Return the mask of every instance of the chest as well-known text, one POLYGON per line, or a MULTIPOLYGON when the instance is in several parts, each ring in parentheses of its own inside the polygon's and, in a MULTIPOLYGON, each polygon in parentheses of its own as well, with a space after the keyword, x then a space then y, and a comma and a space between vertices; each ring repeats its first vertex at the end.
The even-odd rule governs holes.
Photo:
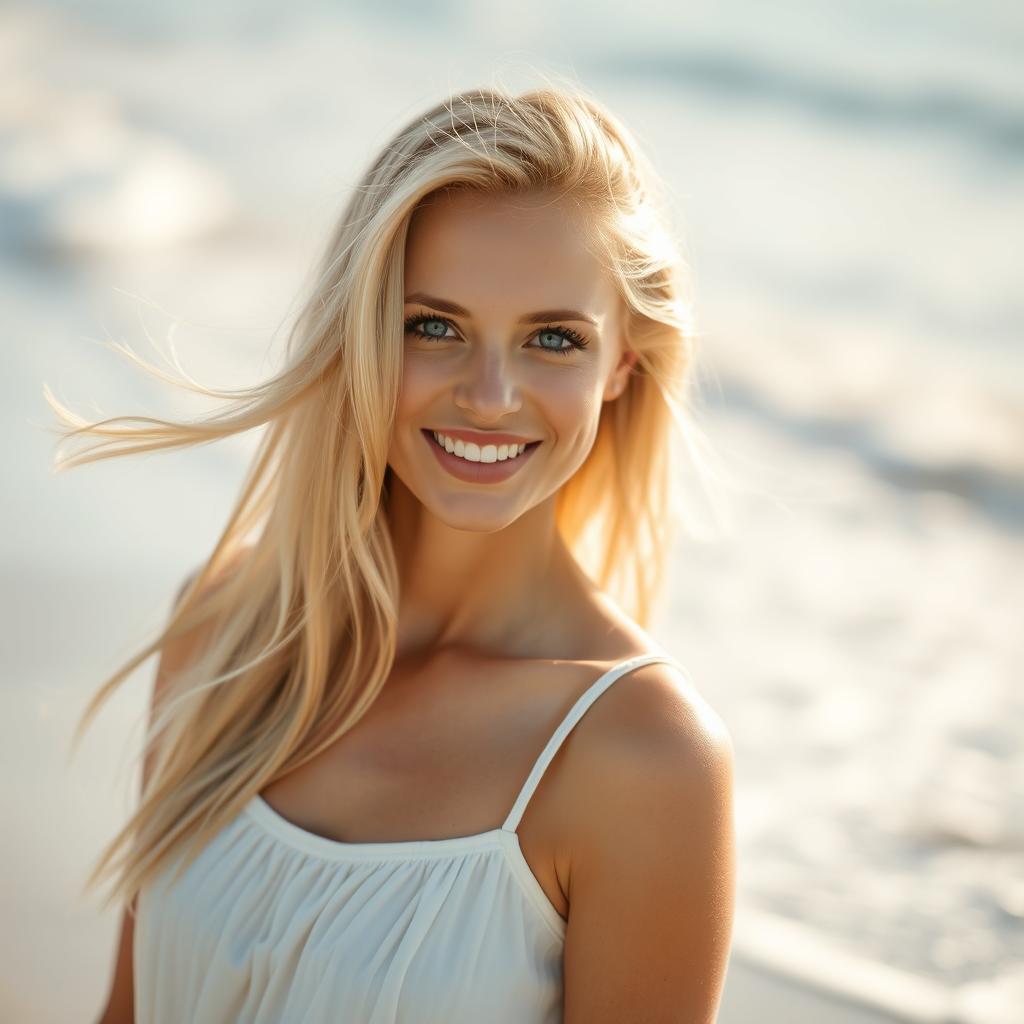
MULTIPOLYGON (((369 711, 353 728, 300 768, 266 786, 261 795, 277 814, 304 830, 332 840, 350 843, 384 843, 474 835, 501 827, 541 750, 579 693, 592 679, 595 669, 574 663, 514 665, 457 665, 450 663, 394 673, 369 711)), ((517 828, 523 858, 553 908, 563 919, 568 916, 566 838, 561 834, 559 806, 569 797, 558 767, 567 748, 563 745, 541 780, 517 828)))

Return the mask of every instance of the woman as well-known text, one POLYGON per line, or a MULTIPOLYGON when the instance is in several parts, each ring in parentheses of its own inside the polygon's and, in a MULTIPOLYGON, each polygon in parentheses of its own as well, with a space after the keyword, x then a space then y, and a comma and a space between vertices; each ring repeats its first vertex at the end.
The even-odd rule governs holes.
POLYGON ((316 282, 289 340, 285 369, 252 391, 224 393, 238 408, 198 424, 85 424, 52 403, 81 433, 128 439, 121 452, 201 443, 266 424, 267 429, 242 495, 210 559, 186 582, 163 634, 98 691, 78 731, 128 672, 159 651, 139 807, 91 876, 120 869, 115 895, 126 902, 115 976, 102 1021, 201 1022, 713 1022, 724 980, 733 914, 732 747, 728 731, 673 658, 644 631, 677 520, 675 445, 692 441, 684 400, 694 345, 681 296, 682 264, 651 204, 652 176, 624 126, 580 92, 546 88, 520 95, 480 89, 451 97, 401 129, 365 175, 331 239, 316 282))

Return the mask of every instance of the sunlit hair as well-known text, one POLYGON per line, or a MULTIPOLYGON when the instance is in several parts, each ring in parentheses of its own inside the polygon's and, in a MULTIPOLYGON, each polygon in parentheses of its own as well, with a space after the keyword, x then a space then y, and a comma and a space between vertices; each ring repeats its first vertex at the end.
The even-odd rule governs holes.
POLYGON ((136 812, 103 853, 84 888, 115 876, 105 907, 118 897, 127 901, 174 856, 179 874, 208 840, 265 787, 320 753, 361 719, 384 685, 395 658, 399 582, 389 528, 389 446, 402 371, 404 247, 411 216, 421 201, 440 189, 469 189, 496 196, 545 193, 574 204, 586 215, 596 253, 617 284, 625 313, 622 343, 639 357, 622 395, 603 404, 593 450, 556 496, 557 529, 583 568, 638 624, 648 624, 678 528, 691 526, 679 488, 685 455, 710 486, 703 451, 713 456, 694 419, 694 340, 685 264, 659 206, 658 181, 628 130, 605 108, 578 89, 547 85, 518 95, 488 87, 456 94, 415 117, 381 149, 340 215, 286 342, 283 369, 255 387, 227 391, 203 387, 190 379, 171 383, 226 401, 226 409, 194 423, 125 416, 85 422, 43 390, 65 429, 60 436, 95 438, 81 451, 56 463, 58 469, 120 455, 208 444, 256 428, 266 428, 227 524, 207 561, 186 583, 162 633, 101 686, 85 709, 73 743, 117 686, 146 659, 185 636, 205 638, 186 664, 176 665, 157 695, 142 751, 147 776, 136 812))

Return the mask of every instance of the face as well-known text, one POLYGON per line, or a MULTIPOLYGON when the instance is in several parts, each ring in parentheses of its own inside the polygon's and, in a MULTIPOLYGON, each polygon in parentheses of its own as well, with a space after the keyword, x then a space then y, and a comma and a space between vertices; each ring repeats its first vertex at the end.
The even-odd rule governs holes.
POLYGON ((580 213, 550 194, 498 198, 458 192, 438 195, 414 214, 407 237, 404 275, 405 321, 402 380, 388 460, 393 472, 425 508, 457 530, 489 531, 500 529, 557 492, 585 460, 594 442, 603 402, 616 398, 625 384, 632 357, 624 357, 620 336, 619 298, 610 279, 584 241, 580 213), (436 443, 433 430, 466 444, 466 435, 499 435, 475 438, 485 460, 492 442, 500 459, 505 434, 534 444, 515 459, 483 464, 460 460, 461 444, 451 455, 436 443))

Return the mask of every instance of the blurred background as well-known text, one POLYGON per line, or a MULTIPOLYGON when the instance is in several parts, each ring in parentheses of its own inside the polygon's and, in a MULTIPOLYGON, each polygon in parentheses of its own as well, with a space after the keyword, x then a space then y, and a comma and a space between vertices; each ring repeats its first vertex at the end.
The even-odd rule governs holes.
POLYGON ((705 430, 745 489, 732 498, 732 533, 712 542, 685 538, 675 555, 669 599, 650 631, 680 658, 730 729, 737 749, 738 909, 722 1021, 1019 1020, 1024 1000, 1024 691, 1020 688, 1024 496, 1024 8, 1014 3, 899 0, 571 4, 556 0, 490 6, 465 0, 233 3, 38 0, 0 6, 0 298, 6 339, 0 357, 2 448, 0 772, 4 837, 0 867, 0 1020, 18 1022, 93 1021, 107 993, 119 920, 80 890, 101 849, 124 823, 138 791, 133 761, 155 665, 139 670, 108 705, 69 761, 70 733, 98 684, 155 634, 185 573, 207 556, 234 498, 256 437, 182 454, 107 461, 57 475, 44 383, 82 416, 188 415, 211 407, 152 378, 109 347, 115 340, 157 365, 172 340, 185 370, 209 386, 234 387, 259 381, 276 363, 289 315, 349 191, 381 144, 410 117, 450 92, 475 85, 536 86, 536 71, 578 81, 629 125, 666 183, 673 218, 692 269, 705 430))

